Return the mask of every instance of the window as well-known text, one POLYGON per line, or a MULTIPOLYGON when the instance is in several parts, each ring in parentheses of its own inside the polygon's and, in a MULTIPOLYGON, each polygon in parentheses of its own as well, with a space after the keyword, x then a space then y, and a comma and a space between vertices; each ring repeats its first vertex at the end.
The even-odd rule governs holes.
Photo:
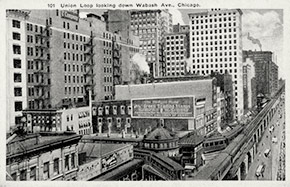
POLYGON ((20 125, 22 122, 21 121, 22 117, 21 116, 17 116, 16 118, 15 116, 15 123, 16 125, 20 125))
POLYGON ((22 102, 20 101, 16 101, 15 104, 15 111, 22 111, 22 102))
POLYGON ((75 168, 75 153, 72 153, 71 158, 71 168, 75 168))
POLYGON ((13 45, 13 53, 16 54, 21 54, 21 47, 18 45, 13 45))
POLYGON ((36 179, 36 166, 32 167, 30 169, 30 180, 31 180, 35 181, 36 179))
POLYGON ((14 73, 14 82, 22 82, 21 75, 20 73, 14 73))
POLYGON ((16 20, 12 20, 12 26, 15 28, 20 28, 20 21, 16 20))
POLYGON ((66 155, 65 158, 65 171, 68 171, 69 169, 69 155, 66 155))
POLYGON ((27 170, 22 170, 20 173, 20 180, 23 181, 27 180, 27 170))
POLYGON ((17 180, 17 176, 16 173, 12 173, 14 174, 11 174, 12 179, 15 181, 17 180))
POLYGON ((47 163, 44 163, 43 170, 43 179, 49 179, 49 162, 45 162, 47 163))
POLYGON ((13 40, 20 40, 21 38, 20 37, 20 33, 13 32, 13 40))
POLYGON ((57 159, 54 159, 54 175, 60 174, 59 173, 59 158, 55 158, 57 159))
POLYGON ((13 67, 16 68, 21 68, 21 60, 19 59, 13 59, 13 67))
POLYGON ((14 88, 14 96, 18 97, 16 96, 22 96, 22 88, 14 88))

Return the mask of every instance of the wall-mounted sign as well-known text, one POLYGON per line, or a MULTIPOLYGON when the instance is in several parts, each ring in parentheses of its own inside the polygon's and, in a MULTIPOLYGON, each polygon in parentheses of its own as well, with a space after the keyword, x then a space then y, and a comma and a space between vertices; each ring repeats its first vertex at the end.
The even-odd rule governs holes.
POLYGON ((103 157, 101 161, 102 167, 102 171, 103 171, 107 170, 116 165, 117 165, 117 155, 115 154, 113 154, 111 155, 104 158, 103 157))
POLYGON ((189 97, 183 96, 185 97, 174 97, 158 98, 136 99, 132 99, 131 103, 132 107, 132 118, 178 118, 176 119, 184 118, 193 118, 194 116, 194 97, 192 96, 187 96, 189 97))
POLYGON ((70 19, 70 20, 78 22, 79 20, 79 15, 78 11, 74 10, 63 10, 61 13, 61 17, 63 18, 70 19))

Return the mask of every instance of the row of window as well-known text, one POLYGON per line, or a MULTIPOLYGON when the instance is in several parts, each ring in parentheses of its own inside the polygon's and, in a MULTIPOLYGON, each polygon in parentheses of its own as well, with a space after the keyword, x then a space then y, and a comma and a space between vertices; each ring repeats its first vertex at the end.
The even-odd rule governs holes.
MULTIPOLYGON (((231 58, 233 57, 228 57, 230 58, 225 58, 225 61, 223 61, 223 58, 217 59, 219 58, 213 58, 207 59, 209 58, 205 59, 196 59, 198 60, 193 59, 192 62, 195 63, 195 62, 200 63, 200 62, 202 63, 207 62, 205 63, 211 62, 215 62, 213 61, 218 62, 234 62, 232 61, 236 62, 237 61, 237 57, 231 58)), ((230 66, 231 68, 231 63, 230 66)))
POLYGON ((83 94, 84 92, 84 87, 80 86, 76 86, 72 87, 68 86, 69 87, 64 87, 64 94, 66 95, 75 94, 79 94, 79 93, 83 94))
MULTIPOLYGON (((220 14, 214 13, 214 14, 210 12, 209 14, 203 15, 193 15, 195 16, 191 18, 195 19, 199 19, 211 17, 216 17, 219 16, 217 17, 226 16, 236 15, 236 12, 230 12, 218 13, 220 14)), ((212 11, 214 10, 213 8, 212 11)))
POLYGON ((71 41, 72 40, 83 42, 87 42, 85 41, 87 40, 85 36, 78 35, 76 34, 72 34, 64 32, 63 34, 63 38, 66 39, 70 39, 71 37, 71 41))
POLYGON ((190 23, 195 24, 201 24, 208 23, 225 22, 232 21, 236 21, 236 16, 227 16, 229 17, 217 18, 213 18, 207 19, 209 18, 197 19, 192 19, 192 22, 190 23))
POLYGON ((104 73, 112 73, 112 67, 108 66, 109 67, 104 67, 104 73))
POLYGON ((106 86, 105 84, 104 88, 104 92, 112 92, 113 90, 113 86, 106 86))
POLYGON ((131 14, 131 18, 133 19, 136 18, 140 17, 138 18, 145 17, 147 18, 151 16, 154 17, 158 15, 158 13, 157 12, 153 12, 149 13, 151 12, 144 13, 140 12, 136 12, 136 14, 131 14))
POLYGON ((233 44, 231 43, 236 44, 237 42, 237 40, 222 40, 224 41, 218 41, 220 42, 216 41, 212 42, 214 41, 208 42, 192 42, 192 46, 194 47, 195 46, 203 46, 214 45, 216 46, 223 45, 224 42, 224 45, 229 44, 233 44))
MULTIPOLYGON (((131 125, 131 118, 121 119, 123 118, 115 118, 115 122, 117 123, 117 127, 121 127, 122 120, 126 125, 128 126, 125 127, 131 127, 129 126, 128 125, 131 125)), ((112 123, 114 122, 112 121, 114 121, 112 117, 108 117, 110 118, 98 118, 98 125, 103 125, 103 121, 104 123, 107 122, 108 124, 108 125, 112 123)))
MULTIPOLYGON (((28 83, 44 83, 45 77, 44 75, 34 74, 28 74, 27 79, 28 77, 27 81, 28 79, 28 83)), ((47 84, 50 85, 50 79, 47 79, 47 84)))
MULTIPOLYGON (((167 63, 167 66, 170 66, 170 64, 173 65, 179 65, 179 62, 170 62, 172 63, 167 63)), ((184 64, 184 62, 180 62, 180 65, 183 66, 184 64)))
POLYGON ((85 78, 83 77, 85 76, 71 75, 65 75, 64 78, 64 83, 85 83, 87 82, 85 78))
POLYGON ((87 129, 85 129, 79 130, 79 134, 82 135, 91 134, 91 129, 89 128, 87 129))
MULTIPOLYGON (((28 23, 26 25, 27 32, 28 31, 34 32, 33 31, 37 33, 39 33, 37 32, 43 33, 44 29, 44 27, 42 26, 35 25, 28 23), (34 26, 34 30, 33 28, 34 26)), ((48 25, 50 24, 51 26, 52 22, 52 18, 50 18, 48 19, 50 20, 46 19, 46 24, 48 25)))
MULTIPOLYGON (((37 88, 31 87, 29 87, 28 90, 28 96, 35 96, 33 95, 39 96, 43 96, 45 92, 44 88, 40 88, 36 87, 37 88)), ((46 93, 49 95, 49 92, 46 93)))
POLYGON ((198 26, 193 26, 191 27, 193 31, 194 30, 199 30, 199 31, 201 30, 211 28, 209 29, 214 28, 224 28, 233 27, 231 26, 236 27, 236 22, 232 23, 234 24, 230 23, 223 23, 225 24, 220 23, 219 25, 215 24, 211 24, 201 25, 200 27, 198 26))
POLYGON ((63 59, 66 60, 71 60, 71 54, 72 56, 72 61, 78 61, 85 62, 87 58, 86 59, 86 55, 72 53, 66 52, 64 52, 64 54, 63 59))
POLYGON ((220 39, 227 39, 227 35, 230 40, 232 37, 235 38, 238 36, 236 34, 230 35, 232 34, 226 35, 227 34, 223 35, 221 33, 221 36, 220 34, 218 38, 218 35, 201 37, 198 36, 192 37, 192 41, 196 41, 194 40, 199 41, 200 39, 200 42, 207 40, 212 41, 220 39))
POLYGON ((202 47, 196 47, 192 49, 193 54, 195 52, 200 52, 198 51, 204 52, 204 51, 207 53, 201 53, 203 54, 207 54, 208 51, 214 51, 212 50, 217 51, 219 50, 222 51, 224 50, 222 49, 227 50, 236 50, 237 48, 237 46, 235 45, 231 45, 227 46, 222 46, 216 47, 218 46, 212 47, 204 47, 206 48, 202 47))
MULTIPOLYGON (((230 73, 231 75, 232 71, 231 69, 227 70, 228 69, 222 69, 218 70, 216 69, 210 70, 206 69, 208 70, 194 70, 192 71, 194 75, 195 74, 208 75, 213 73, 215 72, 226 73, 230 73)), ((235 76, 235 79, 237 79, 237 75, 233 75, 235 76)), ((237 87, 235 87, 235 90, 237 90, 237 87)))
MULTIPOLYGON (((38 61, 28 60, 27 67, 28 70, 44 70, 45 64, 43 61, 38 61)), ((50 72, 50 68, 51 67, 47 66, 47 72, 50 72)))
MULTIPOLYGON (((46 180, 50 178, 51 176, 55 176, 60 174, 60 160, 59 158, 55 158, 53 161, 53 171, 50 171, 50 162, 47 162, 43 163, 43 179, 46 180)), ((20 171, 19 178, 19 180, 23 181, 28 180, 37 180, 36 173, 36 166, 34 166, 29 168, 30 172, 28 173, 30 173, 29 177, 26 169, 20 171)), ((76 163, 75 153, 70 154, 72 155, 66 155, 65 157, 64 164, 65 162, 64 170, 67 171, 76 167, 76 163), (70 165, 69 163, 70 161, 70 165)), ((14 179, 12 180, 17 180, 17 173, 15 172, 16 173, 12 173, 11 176, 14 179)))
POLYGON ((166 55, 184 55, 184 51, 170 51, 172 52, 167 52, 166 55))
POLYGON ((86 69, 84 65, 74 64, 66 64, 65 62, 64 67, 64 71, 67 72, 72 72, 70 71, 75 72, 80 72, 78 71, 82 72, 85 72, 86 69))
MULTIPOLYGON (((68 22, 63 22, 63 28, 66 29, 70 29, 70 23, 68 22)), ((75 25, 75 29, 78 30, 78 25, 75 25)))
POLYGON ((170 47, 166 47, 167 52, 168 51, 173 50, 177 51, 175 50, 184 50, 184 46, 172 46, 170 47))
POLYGON ((86 49, 85 45, 77 44, 66 42, 64 42, 63 45, 64 49, 68 49, 77 50, 84 51, 85 53, 86 49))
POLYGON ((217 53, 219 52, 213 53, 197 53, 197 52, 194 54, 192 54, 193 59, 195 57, 199 57, 197 58, 202 57, 210 57, 208 56, 215 58, 225 56, 234 56, 232 55, 236 56, 237 54, 236 50, 235 52, 234 50, 232 54, 232 51, 228 51, 230 52, 226 52, 222 53, 222 52, 217 53))
MULTIPOLYGON (((197 69, 202 68, 218 68, 218 64, 204 64, 200 65, 194 65, 192 66, 194 70, 196 67, 197 69)), ((219 64, 220 68, 227 68, 228 66, 228 64, 219 64)), ((229 67, 233 67, 231 66, 237 67, 237 63, 231 64, 233 63, 229 63, 229 67)), ((237 71, 237 69, 234 69, 235 74, 237 71)))
POLYGON ((170 56, 172 57, 167 57, 166 59, 167 61, 171 61, 178 60, 176 61, 180 60, 183 60, 184 58, 184 56, 178 56, 174 57, 176 56, 170 56))
POLYGON ((227 31, 231 33, 232 32, 236 32, 236 28, 230 28, 228 29, 218 29, 212 30, 198 31, 194 31, 190 32, 192 33, 192 36, 205 35, 209 34, 208 35, 212 34, 212 35, 220 33, 219 34, 225 33, 223 34, 227 33, 227 31))
POLYGON ((147 148, 154 148, 156 149, 161 148, 159 149, 168 148, 174 148, 178 146, 178 142, 171 142, 167 143, 144 143, 144 147, 147 148))
POLYGON ((174 45, 183 45, 184 44, 182 39, 180 42, 178 41, 173 42, 175 41, 168 42, 167 40, 166 44, 167 46, 174 45))
MULTIPOLYGON (((117 114, 125 115, 125 112, 126 106, 122 105, 121 106, 113 105, 114 106, 110 106, 98 107, 98 116, 107 115, 113 114, 114 115, 119 115, 117 114)), ((131 106, 127 106, 127 114, 131 114, 131 106)))
POLYGON ((184 72, 167 72, 167 76, 175 76, 184 75, 184 72))
MULTIPOLYGON (((168 67, 167 70, 168 71, 176 71, 174 70, 179 71, 179 67, 174 68, 176 67, 170 67, 172 68, 168 67)), ((185 69, 182 67, 180 67, 180 70, 183 71, 185 69)))
POLYGON ((184 36, 182 35, 176 35, 174 36, 167 36, 166 39, 169 40, 175 40, 173 39, 178 40, 180 40, 178 39, 183 40, 184 38, 184 36))

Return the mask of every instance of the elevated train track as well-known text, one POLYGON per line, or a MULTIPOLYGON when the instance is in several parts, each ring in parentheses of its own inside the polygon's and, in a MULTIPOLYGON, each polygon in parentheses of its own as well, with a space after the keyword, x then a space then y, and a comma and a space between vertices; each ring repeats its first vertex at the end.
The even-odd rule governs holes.
POLYGON ((273 107, 275 103, 279 98, 282 92, 285 88, 284 84, 277 92, 273 98, 264 107, 250 123, 244 127, 244 129, 237 137, 233 139, 231 143, 215 157, 201 170, 194 176, 194 180, 217 180, 230 179, 234 176, 240 165, 243 161, 248 152, 259 140, 259 135, 257 138, 256 133, 259 129, 260 125, 263 121, 269 123, 269 122, 273 115, 273 107), (270 112, 270 117, 268 116, 270 112))

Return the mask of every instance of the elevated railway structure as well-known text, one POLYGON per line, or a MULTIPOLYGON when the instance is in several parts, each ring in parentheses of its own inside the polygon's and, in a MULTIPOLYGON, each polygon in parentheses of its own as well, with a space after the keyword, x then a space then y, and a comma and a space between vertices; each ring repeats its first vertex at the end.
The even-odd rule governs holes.
POLYGON ((240 134, 233 139, 230 144, 208 163, 206 164, 204 168, 197 173, 192 180, 243 180, 246 176, 250 166, 253 162, 254 158, 257 154, 257 146, 261 139, 263 134, 267 128, 277 109, 279 105, 281 95, 285 90, 285 83, 264 107, 250 123, 246 124, 240 134))

